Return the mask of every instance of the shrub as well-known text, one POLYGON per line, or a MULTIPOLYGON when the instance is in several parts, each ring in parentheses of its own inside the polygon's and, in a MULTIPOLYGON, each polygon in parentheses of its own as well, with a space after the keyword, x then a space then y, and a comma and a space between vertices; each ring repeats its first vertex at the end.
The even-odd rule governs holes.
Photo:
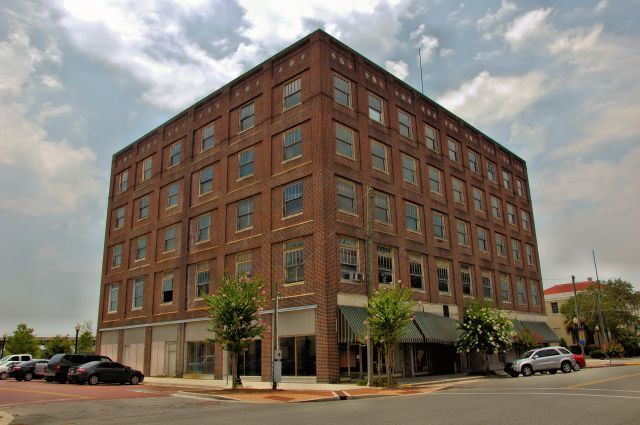
POLYGON ((593 349, 589 354, 590 357, 594 359, 605 359, 606 357, 606 356, 602 351, 598 349, 593 349))
POLYGON ((622 357, 624 353, 624 347, 618 342, 614 340, 609 342, 602 345, 601 348, 602 351, 607 357, 612 358, 622 357))

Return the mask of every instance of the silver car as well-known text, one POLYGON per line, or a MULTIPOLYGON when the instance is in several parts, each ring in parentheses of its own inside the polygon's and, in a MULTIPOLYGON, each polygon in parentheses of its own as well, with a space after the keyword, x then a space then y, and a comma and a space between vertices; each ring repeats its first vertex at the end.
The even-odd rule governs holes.
POLYGON ((570 351, 563 347, 555 346, 553 347, 546 347, 530 350, 524 353, 522 357, 515 360, 505 365, 505 371, 516 378, 521 372, 523 376, 530 376, 536 372, 548 372, 554 375, 559 369, 564 373, 570 373, 576 361, 570 351))

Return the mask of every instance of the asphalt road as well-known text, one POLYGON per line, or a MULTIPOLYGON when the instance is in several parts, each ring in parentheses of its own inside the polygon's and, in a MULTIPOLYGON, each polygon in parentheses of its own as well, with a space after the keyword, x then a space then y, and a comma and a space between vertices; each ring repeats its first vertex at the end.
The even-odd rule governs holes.
POLYGON ((529 377, 488 379, 457 386, 434 393, 396 397, 312 403, 284 404, 254 404, 214 401, 204 398, 187 398, 168 395, 144 386, 138 387, 136 393, 147 397, 112 399, 88 399, 66 402, 54 401, 30 404, 7 406, 1 401, 6 393, 4 383, 0 387, 0 411, 8 412, 15 418, 13 424, 35 425, 42 424, 203 424, 302 424, 306 425, 347 424, 521 424, 640 424, 640 366, 627 366, 584 370, 577 373, 549 375, 536 375, 529 377))

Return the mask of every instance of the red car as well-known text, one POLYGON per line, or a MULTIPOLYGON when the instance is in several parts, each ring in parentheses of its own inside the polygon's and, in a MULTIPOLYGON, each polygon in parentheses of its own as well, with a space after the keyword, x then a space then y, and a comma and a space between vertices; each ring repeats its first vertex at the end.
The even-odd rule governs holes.
POLYGON ((573 354, 573 356, 575 360, 575 364, 573 367, 573 371, 578 371, 582 368, 586 367, 586 362, 584 356, 579 354, 573 354))

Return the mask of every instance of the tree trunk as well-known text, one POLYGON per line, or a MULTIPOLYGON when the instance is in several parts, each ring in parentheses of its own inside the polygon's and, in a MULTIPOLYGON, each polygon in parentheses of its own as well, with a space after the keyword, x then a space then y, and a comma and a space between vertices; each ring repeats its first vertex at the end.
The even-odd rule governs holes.
POLYGON ((490 355, 487 351, 486 356, 486 368, 485 370, 488 375, 490 372, 490 355))
POLYGON ((381 380, 382 378, 382 364, 383 366, 382 357, 382 345, 378 345, 377 355, 378 357, 377 367, 377 371, 378 379, 381 380))
POLYGON ((385 346, 386 368, 387 382, 387 387, 392 388, 393 386, 393 381, 392 377, 393 373, 393 359, 394 355, 393 351, 394 345, 386 343, 385 346))
POLYGON ((231 363, 232 379, 232 388, 234 391, 237 387, 237 359, 238 353, 232 352, 230 352, 231 363))

